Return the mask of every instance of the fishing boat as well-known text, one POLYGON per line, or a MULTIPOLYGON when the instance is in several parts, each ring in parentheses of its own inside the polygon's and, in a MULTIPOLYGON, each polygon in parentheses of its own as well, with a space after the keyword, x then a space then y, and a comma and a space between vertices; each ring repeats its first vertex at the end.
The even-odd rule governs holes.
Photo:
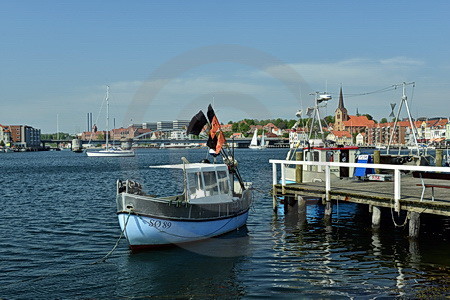
POLYGON ((161 197, 145 193, 141 184, 131 180, 117 181, 117 192, 116 201, 119 224, 128 242, 131 249, 138 249, 164 246, 203 240, 230 232, 244 226, 247 220, 252 199, 251 183, 247 183, 243 181, 237 168, 237 164, 227 147, 225 139, 211 105, 208 109, 208 122, 202 111, 192 118, 187 133, 198 135, 206 123, 210 125, 208 145, 215 156, 221 155, 223 163, 210 163, 208 159, 198 163, 192 163, 181 157, 182 164, 155 166, 151 167, 166 170, 178 170, 184 186, 183 192, 174 194, 166 197, 161 197))
POLYGON ((125 150, 119 147, 110 147, 109 144, 109 86, 107 86, 106 97, 106 138, 105 149, 99 150, 88 151, 87 150, 86 155, 90 157, 133 157, 136 155, 135 154, 134 150, 125 150))
POLYGON ((258 131, 255 127, 255 129, 251 142, 249 146, 250 149, 257 149, 259 150, 264 149, 267 147, 265 141, 264 135, 264 131, 262 132, 262 136, 260 141, 258 145, 258 136, 257 131, 258 131))

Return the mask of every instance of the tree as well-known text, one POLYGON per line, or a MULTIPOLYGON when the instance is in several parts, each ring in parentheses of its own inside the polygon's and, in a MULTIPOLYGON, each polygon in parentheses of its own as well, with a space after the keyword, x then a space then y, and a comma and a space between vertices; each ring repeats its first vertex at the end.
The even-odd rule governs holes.
POLYGON ((329 123, 334 124, 335 122, 335 117, 333 116, 326 116, 324 119, 326 123, 326 125, 331 124, 329 123))
POLYGON ((363 114, 364 117, 365 115, 368 119, 369 120, 373 120, 373 117, 371 115, 367 114, 363 114))
POLYGON ((386 123, 389 121, 385 118, 382 118, 380 121, 380 123, 386 123))

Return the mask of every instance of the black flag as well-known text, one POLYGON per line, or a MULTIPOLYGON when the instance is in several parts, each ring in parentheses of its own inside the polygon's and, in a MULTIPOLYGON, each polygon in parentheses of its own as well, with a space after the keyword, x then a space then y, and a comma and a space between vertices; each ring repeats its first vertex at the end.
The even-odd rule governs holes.
POLYGON ((187 134, 199 135, 203 128, 207 123, 207 120, 203 112, 201 111, 199 111, 191 120, 188 126, 186 133, 187 134))

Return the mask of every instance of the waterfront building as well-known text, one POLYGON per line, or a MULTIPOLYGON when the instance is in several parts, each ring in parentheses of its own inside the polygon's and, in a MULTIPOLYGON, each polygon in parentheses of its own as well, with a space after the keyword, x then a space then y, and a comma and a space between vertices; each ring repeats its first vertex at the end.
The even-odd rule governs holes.
POLYGON ((4 126, 0 124, 0 143, 4 142, 3 143, 3 146, 6 147, 11 147, 11 133, 9 127, 10 126, 4 126))
POLYGON ((341 145, 349 145, 353 144, 352 138, 351 134, 347 131, 343 131, 333 130, 327 135, 326 139, 329 141, 335 142, 336 144, 341 145))
POLYGON ((173 121, 158 121, 157 124, 157 130, 169 130, 173 129, 173 121))
POLYGON ((359 132, 357 136, 356 134, 355 140, 355 144, 358 146, 365 146, 366 144, 366 133, 364 132, 360 132, 360 134, 359 132))
POLYGON ((11 141, 12 145, 18 148, 34 150, 38 150, 41 146, 41 130, 25 125, 10 125, 9 128, 11 136, 11 141))
POLYGON ((185 130, 175 130, 170 133, 170 139, 179 140, 185 140, 187 139, 187 135, 185 130))
POLYGON ((189 120, 174 120, 172 124, 172 128, 175 130, 186 130, 190 122, 189 120))
POLYGON ((142 128, 144 129, 148 129, 153 130, 151 131, 157 130, 157 122, 144 122, 146 123, 142 123, 142 128))

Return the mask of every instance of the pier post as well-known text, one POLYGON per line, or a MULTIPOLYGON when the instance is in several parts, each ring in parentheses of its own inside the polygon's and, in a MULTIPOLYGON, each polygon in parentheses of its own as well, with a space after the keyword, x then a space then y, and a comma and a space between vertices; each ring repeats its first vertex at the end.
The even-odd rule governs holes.
POLYGON ((306 222, 306 200, 301 196, 297 196, 298 210, 299 226, 303 226, 306 222))
POLYGON ((282 191, 283 196, 285 193, 286 180, 285 175, 285 164, 283 163, 281 163, 281 175, 282 191))
POLYGON ((410 212, 408 213, 409 219, 409 237, 414 239, 418 237, 419 236, 420 222, 420 213, 414 212, 410 212))
MULTIPOLYGON (((296 170, 295 179, 297 183, 302 183, 303 167, 303 165, 296 165, 296 170)), ((296 152, 296 160, 299 161, 303 161, 303 151, 298 151, 300 152, 296 152)))
POLYGON ((435 165, 438 167, 442 167, 443 159, 443 150, 441 149, 436 149, 436 156, 435 165))
POLYGON ((400 213, 400 207, 401 189, 401 177, 400 170, 395 168, 394 173, 394 210, 398 213, 400 213))
POLYGON ((371 206, 372 214, 372 227, 374 230, 378 230, 380 226, 381 218, 381 210, 379 207, 375 206, 371 206))
POLYGON ((329 164, 328 166, 327 164, 325 167, 325 184, 326 200, 327 202, 330 201, 331 182, 330 168, 329 164))
POLYGON ((277 181, 277 167, 276 163, 272 163, 273 179, 273 209, 276 214, 277 212, 277 191, 276 187, 277 181))
MULTIPOLYGON (((380 150, 374 150, 373 158, 374 160, 374 164, 380 164, 381 158, 380 154, 380 150)), ((380 173, 380 169, 375 169, 375 173, 378 174, 380 173)))
POLYGON ((330 200, 327 200, 325 204, 324 221, 326 225, 327 225, 331 224, 332 206, 332 204, 330 200))

